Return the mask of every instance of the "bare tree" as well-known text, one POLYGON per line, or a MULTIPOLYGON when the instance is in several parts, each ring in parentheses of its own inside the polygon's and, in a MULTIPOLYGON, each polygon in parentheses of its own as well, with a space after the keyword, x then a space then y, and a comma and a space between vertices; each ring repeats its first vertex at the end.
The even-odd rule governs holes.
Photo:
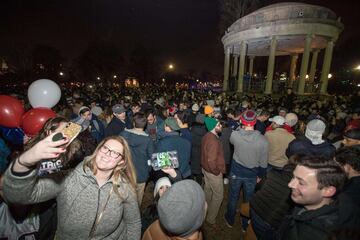
POLYGON ((223 36, 227 28, 237 20, 242 17, 254 11, 260 7, 260 1, 262 0, 219 0, 220 16, 219 27, 220 35, 223 36))

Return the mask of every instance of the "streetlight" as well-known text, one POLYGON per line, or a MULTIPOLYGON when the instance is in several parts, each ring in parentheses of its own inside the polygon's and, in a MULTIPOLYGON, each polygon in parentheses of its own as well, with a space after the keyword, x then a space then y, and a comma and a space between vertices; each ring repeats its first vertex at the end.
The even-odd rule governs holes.
POLYGON ((331 79, 333 75, 330 73, 328 75, 328 79, 331 79))
POLYGON ((305 77, 307 80, 309 77, 309 75, 307 73, 305 77))
POLYGON ((59 72, 60 77, 61 76, 64 76, 64 73, 63 72, 59 72))
POLYGON ((100 80, 100 77, 98 75, 97 80, 100 80))
POLYGON ((356 70, 360 70, 360 65, 359 65, 354 69, 356 70))
POLYGON ((117 75, 114 75, 113 78, 116 79, 117 77, 117 75))
POLYGON ((173 64, 169 64, 168 67, 169 69, 173 69, 174 67, 174 65, 173 64))

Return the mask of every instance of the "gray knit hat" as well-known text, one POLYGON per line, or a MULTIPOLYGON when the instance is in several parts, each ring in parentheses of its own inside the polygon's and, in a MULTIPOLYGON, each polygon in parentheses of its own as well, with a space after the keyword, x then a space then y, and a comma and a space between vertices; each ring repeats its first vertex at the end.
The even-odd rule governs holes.
POLYGON ((157 208, 161 225, 170 233, 176 236, 183 237, 188 236, 200 228, 204 220, 205 214, 205 195, 203 190, 199 184, 192 180, 183 180, 176 183, 167 191, 164 194, 159 200, 157 208))
POLYGON ((325 131, 326 127, 325 123, 322 120, 318 119, 314 119, 309 122, 306 127, 305 135, 314 145, 318 145, 324 142, 324 141, 322 138, 322 136, 325 131))

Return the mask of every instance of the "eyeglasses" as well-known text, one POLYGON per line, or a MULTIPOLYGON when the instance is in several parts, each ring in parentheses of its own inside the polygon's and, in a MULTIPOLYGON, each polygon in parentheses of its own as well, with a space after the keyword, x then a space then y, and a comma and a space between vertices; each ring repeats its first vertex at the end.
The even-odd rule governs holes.
POLYGON ((100 152, 105 153, 103 154, 107 154, 110 153, 110 157, 114 158, 115 159, 120 157, 120 155, 123 159, 124 155, 116 151, 112 150, 108 147, 105 145, 104 145, 100 148, 100 152))

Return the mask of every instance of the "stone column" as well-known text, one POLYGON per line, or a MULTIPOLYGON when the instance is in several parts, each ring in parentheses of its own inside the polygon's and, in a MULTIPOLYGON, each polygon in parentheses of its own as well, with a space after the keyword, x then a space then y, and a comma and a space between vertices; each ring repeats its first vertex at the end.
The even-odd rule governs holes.
POLYGON ((276 41, 276 36, 273 36, 271 40, 270 51, 268 62, 267 73, 266 85, 265 90, 265 94, 271 94, 272 92, 272 84, 274 68, 275 61, 276 47, 277 39, 276 41))
POLYGON ((251 88, 251 83, 253 75, 253 70, 254 60, 255 56, 250 56, 249 59, 250 59, 249 66, 249 79, 248 92, 251 88))
POLYGON ((237 87, 237 91, 238 93, 242 93, 243 91, 243 82, 245 66, 245 60, 247 47, 247 43, 246 41, 242 41, 240 45, 240 52, 239 67, 238 78, 237 87))
POLYGON ((233 66, 232 71, 233 69, 232 73, 232 77, 236 77, 238 70, 238 59, 239 59, 238 55, 234 55, 233 58, 233 66))
POLYGON ((249 66, 249 72, 250 78, 251 78, 253 74, 253 70, 254 60, 255 56, 250 56, 249 59, 250 59, 249 66))
POLYGON ((291 62, 289 76, 289 87, 291 87, 292 89, 293 83, 295 80, 296 65, 297 65, 298 54, 292 54, 291 57, 291 62))
POLYGON ((229 75, 230 59, 230 55, 231 51, 229 47, 228 46, 225 50, 224 68, 224 73, 223 86, 223 90, 224 92, 228 90, 229 75))
POLYGON ((297 93, 300 95, 304 94, 305 82, 307 72, 310 53, 312 40, 312 36, 311 35, 307 35, 305 39, 304 53, 303 53, 300 72, 299 84, 297 93))
POLYGON ((332 40, 328 42, 325 52, 323 64, 322 69, 321 77, 320 81, 321 83, 320 94, 327 94, 328 79, 328 75, 330 71, 332 56, 334 44, 334 43, 332 40))
POLYGON ((317 63, 317 61, 319 50, 317 49, 313 51, 312 56, 311 66, 310 71, 309 78, 309 82, 313 83, 315 78, 316 69, 317 63))

